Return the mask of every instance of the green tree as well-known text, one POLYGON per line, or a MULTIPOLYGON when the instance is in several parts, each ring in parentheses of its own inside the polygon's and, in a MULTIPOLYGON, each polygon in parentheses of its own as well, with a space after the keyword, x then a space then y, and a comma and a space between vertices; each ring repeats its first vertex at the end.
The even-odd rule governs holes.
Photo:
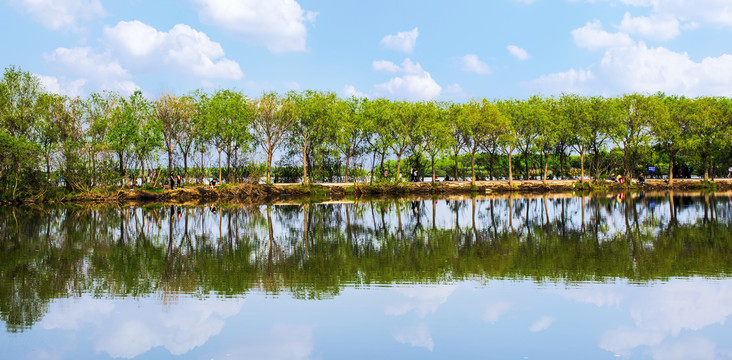
POLYGON ((295 104, 288 100, 283 99, 274 92, 265 93, 255 102, 255 115, 253 121, 253 127, 255 136, 258 143, 267 154, 267 163, 266 178, 268 183, 271 182, 271 166, 273 154, 281 144, 295 120, 296 111, 295 104))
POLYGON ((292 125, 289 139, 291 146, 299 150, 303 161, 303 174, 302 183, 306 184, 309 183, 307 168, 308 155, 313 143, 324 138, 325 134, 330 128, 334 128, 333 124, 337 116, 336 111, 336 107, 338 100, 337 96, 333 93, 307 90, 302 93, 291 92, 288 97, 295 105, 297 111, 295 114, 295 120, 292 125))
POLYGON ((662 151, 669 158, 668 177, 669 186, 673 185, 674 176, 673 171, 677 156, 682 151, 689 146, 689 142, 691 139, 691 131, 690 127, 693 123, 693 101, 685 97, 671 96, 666 96, 662 94, 657 95, 660 101, 661 110, 658 115, 651 119, 651 132, 656 143, 662 151))
POLYGON ((362 98, 352 97, 345 100, 339 100, 334 113, 335 119, 334 124, 337 125, 337 133, 335 138, 336 146, 345 158, 345 182, 349 182, 349 174, 350 162, 352 158, 359 155, 363 149, 363 146, 366 141, 368 134, 368 127, 364 126, 365 118, 362 105, 366 99, 362 98))
POLYGON ((623 158, 624 178, 631 179, 634 175, 635 168, 640 154, 640 149, 650 141, 650 125, 654 118, 660 115, 661 109, 658 98, 654 97, 636 94, 622 96, 619 100, 620 110, 622 111, 622 115, 618 124, 611 133, 611 137, 617 146, 620 147, 623 153, 623 158))
POLYGON ((163 136, 163 140, 168 157, 168 171, 172 172, 173 166, 173 154, 181 139, 181 133, 186 130, 194 117, 196 108, 191 98, 187 97, 181 97, 169 94, 162 94, 155 102, 155 116, 160 124, 160 128, 163 136))
POLYGON ((446 104, 432 101, 418 104, 416 110, 419 115, 418 125, 414 131, 421 133, 421 148, 430 156, 432 176, 432 184, 435 184, 436 179, 435 166, 435 158, 449 148, 452 140, 452 133, 450 128, 447 123, 447 111, 446 104))

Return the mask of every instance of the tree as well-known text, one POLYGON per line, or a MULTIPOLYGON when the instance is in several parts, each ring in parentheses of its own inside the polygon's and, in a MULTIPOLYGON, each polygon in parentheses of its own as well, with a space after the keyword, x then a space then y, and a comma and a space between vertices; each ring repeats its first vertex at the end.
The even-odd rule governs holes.
POLYGON ((709 172, 713 167, 713 157, 715 153, 719 151, 724 143, 729 141, 729 134, 725 132, 725 123, 723 119, 725 111, 725 101, 719 98, 713 97, 702 97, 694 100, 693 104, 695 116, 691 127, 692 133, 692 143, 704 167, 704 181, 709 181, 709 172))
POLYGON ((624 177, 627 179, 632 179, 641 147, 649 142, 650 138, 650 125, 653 118, 659 115, 660 108, 658 98, 636 94, 622 96, 619 100, 620 110, 622 111, 622 115, 618 124, 611 133, 611 137, 617 146, 621 147, 623 154, 623 159, 624 177))
POLYGON ((249 130, 254 114, 254 110, 249 100, 241 93, 228 90, 219 90, 209 99, 205 97, 201 98, 199 107, 203 109, 203 121, 201 125, 205 138, 217 148, 218 156, 219 180, 222 176, 221 153, 226 151, 227 157, 227 173, 230 174, 231 157, 237 148, 248 143, 250 136, 249 130))
POLYGON ((677 156, 684 149, 688 147, 691 139, 691 130, 690 128, 693 123, 693 101, 685 97, 671 96, 666 96, 662 93, 657 95, 661 103, 662 108, 658 115, 652 118, 650 123, 651 131, 656 143, 662 151, 669 157, 668 178, 669 187, 673 185, 674 176, 673 171, 677 156))
POLYGON ((336 119, 334 122, 337 126, 335 139, 337 147, 345 157, 345 182, 349 182, 349 176, 350 160, 361 152, 363 145, 366 141, 368 134, 367 128, 364 124, 365 118, 362 105, 366 99, 362 98, 352 97, 345 100, 339 100, 334 111, 334 115, 336 119))
POLYGON ((87 140, 89 148, 89 155, 91 164, 92 172, 88 186, 96 185, 99 183, 97 162, 99 153, 103 155, 102 160, 106 158, 107 145, 106 136, 115 111, 122 99, 117 92, 105 91, 101 93, 92 93, 83 103, 84 112, 89 129, 87 131, 87 140))
POLYGON ((303 174, 302 183, 305 184, 309 183, 307 171, 307 162, 308 152, 314 141, 323 135, 333 123, 336 116, 334 113, 338 99, 334 93, 329 93, 308 90, 300 94, 292 92, 288 95, 288 99, 295 104, 295 120, 292 125, 289 138, 291 145, 299 150, 303 159, 303 174))
POLYGON ((536 142, 538 148, 541 153, 544 162, 542 168, 542 181, 546 184, 547 178, 549 157, 556 147, 559 141, 560 136, 560 130, 558 124, 559 119, 556 115, 556 100, 552 98, 540 99, 533 103, 531 115, 538 133, 536 142))
POLYGON ((595 171, 594 181, 598 181, 601 175, 600 158, 600 152, 604 149, 606 141, 610 138, 611 133, 619 126, 619 120, 622 114, 620 110, 619 100, 615 98, 593 97, 589 99, 590 113, 590 117, 588 125, 581 133, 593 155, 594 161, 593 167, 595 171))
POLYGON ((498 107, 502 114, 505 114, 505 118, 506 120, 505 125, 500 133, 498 143, 500 147, 508 157, 508 175, 509 185, 513 187, 512 162, 512 154, 518 146, 518 134, 514 125, 514 121, 518 114, 518 109, 514 106, 513 101, 502 101, 497 103, 498 107))
POLYGON ((555 108, 557 112, 558 120, 558 126, 562 137, 568 138, 570 147, 578 153, 580 157, 580 182, 585 183, 585 164, 584 166, 585 154, 591 149, 592 124, 592 113, 589 99, 587 98, 572 94, 562 94, 557 103, 555 108))
POLYGON ((271 164, 274 151, 279 147, 287 132, 294 122, 296 113, 295 104, 290 101, 283 99, 273 92, 265 93, 255 102, 255 115, 253 121, 253 127, 258 144, 260 145, 267 154, 267 162, 266 179, 269 184, 271 181, 271 164))
POLYGON ((431 161, 432 179, 433 186, 436 180, 435 167, 435 157, 449 148, 452 140, 452 135, 451 130, 446 121, 447 113, 446 105, 443 103, 432 102, 419 103, 416 110, 419 117, 418 125, 415 131, 420 133, 422 142, 421 147, 429 156, 431 161))
POLYGON ((451 104, 448 106, 447 119, 453 138, 450 144, 451 153, 453 156, 455 163, 455 179, 458 180, 458 158, 460 153, 467 144, 466 132, 466 127, 464 123, 467 121, 465 110, 460 104, 451 104))
POLYGON ((192 120, 195 110, 195 106, 191 99, 187 97, 180 97, 173 95, 163 93, 155 102, 155 109, 156 117, 159 122, 163 137, 164 143, 168 156, 168 171, 172 172, 173 166, 172 156, 181 138, 180 134, 187 128, 192 120))

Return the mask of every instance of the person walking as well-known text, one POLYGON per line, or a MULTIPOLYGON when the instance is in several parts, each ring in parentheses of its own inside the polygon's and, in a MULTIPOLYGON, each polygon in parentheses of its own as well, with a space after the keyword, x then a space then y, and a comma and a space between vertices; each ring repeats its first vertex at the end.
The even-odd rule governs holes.
POLYGON ((175 179, 172 171, 171 170, 169 177, 169 179, 170 189, 173 190, 175 189, 175 179))

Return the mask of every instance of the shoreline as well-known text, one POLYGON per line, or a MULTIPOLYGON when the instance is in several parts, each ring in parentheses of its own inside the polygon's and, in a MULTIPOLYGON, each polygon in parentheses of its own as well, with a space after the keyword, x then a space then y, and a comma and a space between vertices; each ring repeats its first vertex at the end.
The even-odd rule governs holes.
POLYGON ((125 204, 178 203, 190 203, 199 204, 224 202, 262 204, 315 198, 320 201, 339 200, 349 197, 415 196, 484 195, 568 193, 580 192, 591 193, 686 190, 699 191, 732 191, 732 179, 717 179, 708 183, 697 179, 674 179, 674 185, 669 187, 665 180, 648 179, 642 187, 635 184, 621 184, 608 181, 596 183, 587 182, 583 184, 575 180, 515 180, 512 187, 507 180, 476 181, 476 186, 471 186, 471 181, 457 181, 437 182, 433 188, 432 182, 370 183, 319 183, 306 185, 300 184, 247 184, 222 185, 216 188, 197 186, 190 186, 172 190, 149 191, 136 189, 118 189, 116 193, 86 193, 69 196, 59 200, 39 199, 30 199, 0 202, 0 206, 18 206, 22 205, 106 203, 125 204))

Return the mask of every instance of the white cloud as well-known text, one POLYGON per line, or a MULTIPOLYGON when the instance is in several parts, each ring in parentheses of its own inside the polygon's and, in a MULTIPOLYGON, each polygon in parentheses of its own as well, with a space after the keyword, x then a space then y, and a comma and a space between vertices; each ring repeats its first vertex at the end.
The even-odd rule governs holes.
POLYGON ((218 26, 237 35, 245 41, 253 44, 266 46, 269 51, 274 53, 306 51, 306 40, 307 34, 306 23, 313 23, 318 13, 304 10, 296 0, 270 0, 266 1, 252 0, 241 0, 237 1, 225 0, 193 0, 197 7, 199 16, 203 22, 218 26))
POLYGON ((398 70, 403 76, 395 77, 386 82, 375 85, 374 88, 377 96, 382 96, 412 100, 427 100, 432 99, 440 95, 442 89, 432 78, 430 74, 423 69, 419 63, 413 63, 408 57, 402 63, 398 70))
POLYGON ((691 22, 696 22, 718 26, 732 27, 732 8, 728 0, 676 0, 672 1, 664 0, 620 0, 624 4, 635 6, 652 7, 653 14, 664 17, 671 17, 682 21, 691 22))
POLYGON ((467 54, 460 59, 460 61, 462 70, 466 72, 471 72, 484 75, 491 74, 492 72, 489 66, 485 63, 479 60, 477 55, 473 54, 467 54))
POLYGON ((394 35, 388 35, 383 38, 380 42, 380 46, 389 49, 410 54, 412 53, 416 45, 416 41, 419 34, 417 26, 415 28, 409 31, 405 32, 399 32, 394 35))
MULTIPOLYGON (((691 359, 704 360, 706 359, 711 360, 719 358, 716 353, 716 344, 708 339, 700 338, 689 338, 664 346, 660 346, 652 350, 653 359, 664 360, 684 360, 691 359)), ((729 356, 724 356, 724 358, 729 358, 729 356)))
POLYGON ((662 47, 649 48, 642 41, 632 46, 610 49, 606 51, 601 61, 600 67, 608 81, 614 81, 615 85, 631 92, 655 92, 660 91, 690 96, 705 95, 720 95, 729 96, 732 88, 732 55, 726 54, 716 57, 708 57, 699 62, 693 62, 687 53, 678 53, 662 47))
POLYGON ((10 0, 12 4, 31 15, 34 20, 40 23, 47 28, 54 30, 64 29, 79 30, 79 20, 90 20, 105 16, 106 12, 100 0, 10 0))
POLYGON ((574 42, 577 46, 593 50, 597 50, 615 47, 620 47, 632 45, 633 41, 626 33, 609 33, 602 29, 602 23, 598 20, 594 20, 593 22, 589 22, 583 27, 576 29, 571 32, 574 42))
POLYGON ((679 22, 676 18, 669 16, 660 16, 654 15, 650 17, 632 17, 630 13, 626 12, 621 23, 618 28, 622 31, 629 34, 636 34, 642 37, 653 40, 669 40, 677 37, 680 33, 680 26, 679 22))
POLYGON ((544 93, 551 94, 556 94, 564 92, 571 93, 582 93, 589 89, 591 84, 595 77, 590 69, 583 69, 571 69, 565 72, 561 72, 544 75, 528 83, 529 86, 544 93))
POLYGON ((117 60, 111 57, 109 53, 96 53, 90 48, 84 47, 70 49, 64 48, 58 48, 49 54, 45 55, 46 60, 64 67, 81 79, 74 81, 83 81, 101 89, 107 89, 117 91, 124 94, 130 94, 139 88, 135 83, 129 80, 130 76, 127 70, 122 67, 117 60))
POLYGON ((183 24, 175 25, 169 32, 161 32, 150 26, 138 21, 120 22, 114 27, 106 27, 104 31, 104 40, 108 47, 122 59, 127 61, 133 67, 137 66, 145 68, 158 68, 163 69, 173 67, 181 72, 201 78, 241 79, 244 75, 237 62, 225 58, 224 51, 220 44, 211 40, 207 35, 183 24))
POLYGON ((452 83, 454 84, 449 84, 447 87, 447 93, 453 95, 453 97, 458 98, 465 98, 466 94, 462 87, 457 83, 452 83))
MULTIPOLYGON (((599 21, 595 20, 571 32, 576 45, 593 50, 603 50, 603 55, 598 64, 594 64, 586 69, 571 69, 566 72, 547 74, 527 83, 531 87, 550 93, 569 92, 585 93, 589 88, 593 93, 614 94, 633 92, 652 93, 659 91, 689 96, 713 95, 722 96, 730 96, 732 87, 732 55, 726 53, 716 57, 707 57, 698 62, 691 59, 687 53, 679 53, 663 47, 649 47, 642 41, 633 41, 628 34, 621 32, 612 34, 603 30, 599 21)), ((647 20, 636 18, 631 18, 626 14, 625 28, 647 37, 659 37, 640 25, 647 20)))
POLYGON ((40 80, 46 91, 57 94, 67 95, 72 97, 83 96, 83 87, 88 81, 84 79, 79 79, 68 81, 51 76, 47 76, 35 74, 40 80))
POLYGON ((522 48, 518 47, 514 45, 509 45, 507 48, 508 51, 519 60, 524 61, 524 60, 528 60, 530 56, 526 50, 522 48))
POLYGON ((529 331, 533 332, 537 332, 542 331, 547 329, 553 324, 554 320, 554 318, 548 316, 544 316, 538 320, 530 326, 529 331))
POLYGON ((420 347, 428 349, 429 351, 433 351, 434 347, 434 342, 431 336, 430 330, 426 324, 422 324, 417 326, 403 328, 393 333, 393 337, 400 343, 404 344, 408 344, 414 347, 420 347))
POLYGON ((508 312, 513 306, 513 303, 509 302, 500 302, 493 304, 485 304, 481 307, 483 308, 482 315, 482 319, 487 322, 491 323, 495 323, 499 318, 501 316, 508 312))
POLYGON ((378 60, 380 61, 373 61, 372 64, 372 69, 377 72, 396 73, 402 70, 401 69, 398 65, 397 65, 390 61, 382 60, 378 60))
POLYGON ((344 86, 343 92, 344 96, 348 98, 353 97, 364 98, 368 98, 368 95, 362 92, 356 90, 356 88, 352 85, 348 84, 344 86))

